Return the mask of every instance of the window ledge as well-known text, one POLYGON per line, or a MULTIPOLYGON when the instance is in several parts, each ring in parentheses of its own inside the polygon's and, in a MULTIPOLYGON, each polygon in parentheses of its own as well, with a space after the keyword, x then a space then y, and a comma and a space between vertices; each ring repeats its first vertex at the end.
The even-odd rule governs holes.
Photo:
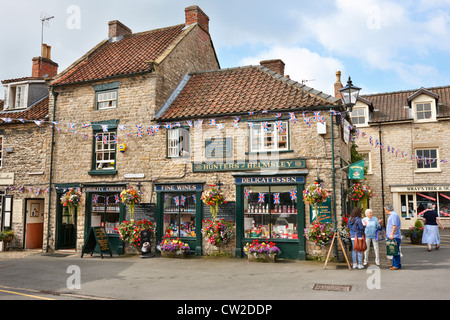
POLYGON ((417 174, 424 173, 440 173, 441 171, 441 169, 434 168, 432 169, 418 169, 414 170, 414 173, 419 173, 417 174))
POLYGON ((266 154, 270 155, 271 154, 288 153, 292 153, 295 151, 293 150, 282 150, 278 151, 274 150, 275 151, 269 150, 265 151, 253 151, 244 153, 247 155, 252 154, 266 154))
POLYGON ((115 175, 117 174, 117 170, 92 170, 87 173, 90 175, 115 175))

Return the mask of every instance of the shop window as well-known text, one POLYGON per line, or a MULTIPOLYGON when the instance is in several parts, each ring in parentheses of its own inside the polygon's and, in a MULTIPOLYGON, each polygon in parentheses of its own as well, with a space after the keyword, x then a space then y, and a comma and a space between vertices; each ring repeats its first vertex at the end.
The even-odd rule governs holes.
POLYGON ((92 194, 91 222, 91 227, 96 227, 100 226, 105 228, 107 234, 118 234, 118 229, 120 222, 119 216, 120 210, 119 194, 92 194))
POLYGON ((196 227, 195 223, 196 213, 196 197, 195 193, 164 193, 164 234, 170 237, 196 237, 196 227))
POLYGON ((175 129, 171 129, 167 130, 167 156, 171 158, 178 157, 184 157, 189 156, 190 152, 190 131, 186 128, 177 128, 175 129))
POLYGON ((437 206, 437 193, 435 192, 425 192, 421 193, 416 193, 416 203, 417 207, 418 217, 422 217, 424 213, 427 209, 427 204, 430 203, 436 206, 437 206))
POLYGON ((439 192, 439 215, 442 217, 450 217, 450 192, 439 192))
POLYGON ((272 121, 268 122, 254 122, 252 127, 250 127, 250 142, 249 151, 252 152, 283 151, 287 151, 289 147, 289 132, 288 121, 272 121))
POLYGON ((292 239, 298 239, 297 220, 297 209, 296 200, 291 200, 291 194, 297 192, 296 185, 292 186, 246 186, 244 189, 244 238, 253 238, 292 239))
POLYGON ((438 150, 436 149, 418 149, 417 151, 416 149, 417 169, 434 169, 438 168, 438 162, 439 164, 438 155, 438 150))

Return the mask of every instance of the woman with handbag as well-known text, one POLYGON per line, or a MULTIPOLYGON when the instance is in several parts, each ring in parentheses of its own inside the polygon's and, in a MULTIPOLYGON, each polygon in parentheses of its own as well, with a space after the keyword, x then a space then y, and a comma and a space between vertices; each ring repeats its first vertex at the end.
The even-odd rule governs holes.
POLYGON ((373 216, 373 210, 368 208, 365 212, 366 217, 362 221, 363 225, 366 227, 365 230, 366 242, 367 248, 364 254, 364 265, 367 265, 370 246, 371 241, 374 247, 375 257, 375 262, 378 267, 380 265, 379 250, 378 241, 376 235, 378 229, 381 229, 381 223, 383 219, 378 220, 377 218, 373 216))
POLYGON ((362 264, 363 253, 367 247, 364 234, 365 227, 362 222, 361 215, 361 208, 355 207, 352 211, 348 220, 348 225, 352 242, 353 250, 352 252, 353 268, 363 269, 364 268, 362 264))

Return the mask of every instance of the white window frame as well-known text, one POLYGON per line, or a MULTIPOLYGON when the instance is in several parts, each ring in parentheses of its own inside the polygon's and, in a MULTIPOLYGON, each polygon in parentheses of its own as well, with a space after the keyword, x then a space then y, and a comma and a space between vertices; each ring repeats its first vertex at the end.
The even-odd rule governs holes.
POLYGON ((422 123, 429 122, 433 122, 437 120, 437 112, 436 99, 431 98, 430 96, 425 94, 422 94, 412 100, 412 111, 414 122, 422 123), (430 104, 431 108, 431 117, 429 118, 423 119, 419 119, 418 117, 418 113, 417 109, 418 105, 423 105, 425 104, 430 104))
POLYGON ((358 153, 364 156, 365 163, 364 164, 365 168, 367 168, 367 174, 372 174, 372 156, 371 151, 365 150, 358 150, 358 153))
POLYGON ((28 90, 29 86, 28 83, 20 82, 22 83, 7 84, 6 89, 4 109, 13 110, 24 109, 27 107, 28 97, 28 90), (21 103, 18 102, 21 101, 21 103))
POLYGON ((264 121, 268 123, 269 130, 263 129, 263 122, 253 122, 254 127, 250 127, 249 152, 268 152, 289 151, 289 124, 288 120, 276 120, 278 121, 282 121, 285 132, 281 133, 277 130, 276 125, 276 121, 264 121), (280 138, 285 138, 281 140, 282 143, 284 139, 285 147, 279 147, 280 143, 280 138), (270 144, 268 143, 270 138, 270 144))
POLYGON ((417 152, 421 151, 421 156, 423 156, 423 152, 426 151, 430 151, 428 152, 435 151, 436 153, 436 159, 434 162, 430 163, 425 164, 425 166, 431 166, 429 167, 419 167, 420 163, 428 158, 430 159, 434 159, 434 157, 427 157, 423 160, 416 160, 416 168, 415 172, 440 172, 440 161, 439 148, 435 147, 422 147, 414 149, 414 154, 416 158, 419 157, 419 153, 417 152))
POLYGON ((116 144, 114 141, 114 137, 116 134, 116 132, 101 132, 97 133, 98 139, 94 137, 96 145, 95 146, 95 166, 94 170, 115 170, 116 160, 116 144), (108 143, 103 143, 104 136, 108 136, 108 143))
POLYGON ((188 157, 190 154, 190 132, 188 128, 176 128, 172 129, 167 129, 167 157, 170 158, 188 157))
POLYGON ((113 90, 101 91, 96 92, 96 109, 99 110, 104 110, 113 109, 117 108, 118 92, 117 88, 113 90))

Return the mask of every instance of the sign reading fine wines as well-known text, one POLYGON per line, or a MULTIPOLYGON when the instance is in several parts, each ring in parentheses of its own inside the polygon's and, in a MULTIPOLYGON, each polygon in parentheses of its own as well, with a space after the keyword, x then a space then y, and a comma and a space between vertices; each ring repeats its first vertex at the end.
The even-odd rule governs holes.
POLYGON ((229 171, 252 170, 265 170, 263 169, 272 170, 276 169, 281 170, 302 168, 306 168, 306 161, 303 159, 292 159, 288 160, 279 160, 275 161, 271 160, 262 160, 251 162, 237 162, 215 163, 193 163, 193 172, 201 172, 224 171, 229 171))

